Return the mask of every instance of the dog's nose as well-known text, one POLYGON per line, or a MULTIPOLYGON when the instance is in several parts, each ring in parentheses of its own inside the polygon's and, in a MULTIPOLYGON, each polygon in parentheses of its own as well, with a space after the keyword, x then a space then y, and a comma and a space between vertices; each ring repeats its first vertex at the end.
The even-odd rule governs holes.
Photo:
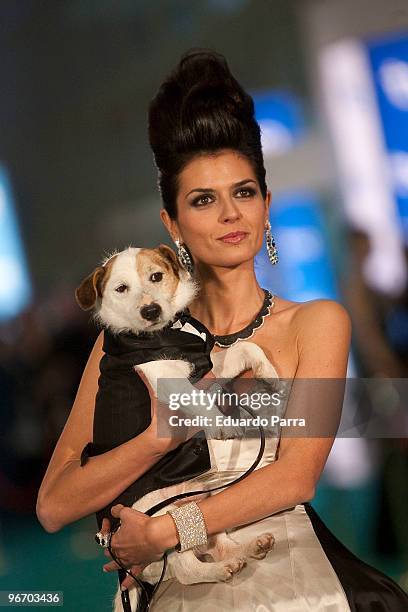
POLYGON ((161 312, 161 308, 159 304, 153 303, 152 304, 146 305, 141 308, 140 313, 143 318, 149 321, 151 321, 157 319, 161 312))

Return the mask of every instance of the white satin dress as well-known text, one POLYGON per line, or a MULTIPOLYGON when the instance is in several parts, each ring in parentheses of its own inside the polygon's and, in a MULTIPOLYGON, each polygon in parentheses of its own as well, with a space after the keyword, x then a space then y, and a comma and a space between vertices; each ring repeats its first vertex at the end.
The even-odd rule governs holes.
MULTIPOLYGON (((208 612, 219 609, 225 612, 297 612, 301 611, 350 612, 350 607, 342 585, 325 553, 303 504, 290 508, 249 525, 228 530, 229 535, 238 542, 247 541, 264 532, 272 532, 275 538, 274 546, 263 560, 252 560, 228 582, 182 585, 175 579, 165 580, 158 589, 151 608, 152 612, 208 612)), ((185 483, 187 491, 230 483, 249 468, 257 456, 260 442, 255 438, 248 439, 209 440, 212 467, 210 471, 185 483)), ((268 437, 265 441, 265 450, 262 460, 257 469, 275 461, 278 439, 268 437)))

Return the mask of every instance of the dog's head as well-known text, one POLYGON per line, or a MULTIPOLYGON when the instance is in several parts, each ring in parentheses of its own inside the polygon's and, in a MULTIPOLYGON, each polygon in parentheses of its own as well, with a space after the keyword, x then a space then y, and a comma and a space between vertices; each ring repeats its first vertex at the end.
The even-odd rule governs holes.
POLYGON ((174 318, 175 314, 186 307, 198 293, 199 285, 180 264, 174 251, 166 245, 162 244, 153 249, 130 247, 110 257, 85 278, 75 292, 76 301, 83 310, 94 310, 94 316, 104 327, 108 327, 115 333, 129 331, 134 333, 158 331, 174 318))

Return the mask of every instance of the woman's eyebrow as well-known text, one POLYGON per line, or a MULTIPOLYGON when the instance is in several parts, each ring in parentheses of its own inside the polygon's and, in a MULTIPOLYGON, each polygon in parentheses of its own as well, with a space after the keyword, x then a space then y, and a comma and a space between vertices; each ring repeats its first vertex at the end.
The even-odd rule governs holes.
MULTIPOLYGON (((211 188, 195 188, 186 194, 186 198, 192 193, 196 192, 201 193, 215 193, 215 190, 211 188)), ((256 185, 256 181, 252 179, 248 178, 233 184, 232 187, 233 188, 239 187, 250 182, 255 183, 256 185)))

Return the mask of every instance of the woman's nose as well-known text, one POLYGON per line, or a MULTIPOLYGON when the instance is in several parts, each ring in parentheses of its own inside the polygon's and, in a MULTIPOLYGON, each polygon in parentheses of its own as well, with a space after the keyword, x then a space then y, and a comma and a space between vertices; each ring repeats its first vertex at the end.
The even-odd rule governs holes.
POLYGON ((226 197, 221 199, 222 207, 221 205, 220 220, 222 222, 236 220, 242 216, 239 207, 235 201, 230 197, 226 197))

